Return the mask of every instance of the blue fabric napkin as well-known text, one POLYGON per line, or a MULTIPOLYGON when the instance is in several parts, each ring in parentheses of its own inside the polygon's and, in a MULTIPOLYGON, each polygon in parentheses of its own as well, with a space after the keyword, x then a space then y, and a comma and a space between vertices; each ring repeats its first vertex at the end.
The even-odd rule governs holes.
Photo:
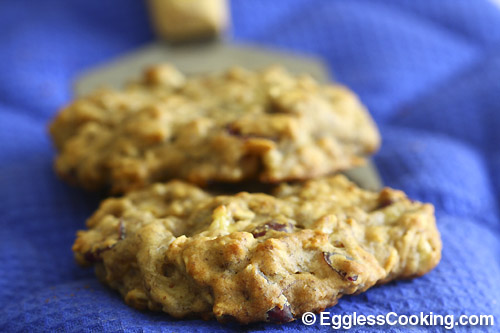
MULTIPOLYGON (((374 159, 387 185, 406 191, 412 198, 434 203, 444 245, 442 261, 435 270, 419 279, 396 282, 374 288, 359 296, 345 297, 329 310, 333 314, 417 314, 422 311, 437 314, 493 314, 497 323, 494 327, 473 328, 479 331, 498 331, 500 326, 500 230, 498 206, 500 198, 500 10, 491 2, 484 0, 353 0, 349 1, 291 0, 234 0, 232 6, 234 39, 313 54, 324 58, 337 80, 351 87, 371 110, 383 134, 383 147, 374 159)), ((240 330, 285 332, 331 330, 318 324, 308 327, 299 321, 284 325, 260 324, 242 327, 198 320, 174 320, 164 314, 137 311, 126 306, 118 295, 99 283, 91 270, 77 267, 70 250, 76 230, 84 227, 84 221, 96 208, 100 198, 68 186, 55 177, 52 167, 54 151, 47 134, 47 124, 61 106, 71 100, 71 81, 81 70, 127 52, 153 39, 143 2, 135 0, 93 1, 3 0, 0 4, 0 332, 69 331, 174 331, 195 332, 240 330)), ((411 328, 415 331, 426 330, 424 326, 356 326, 353 331, 399 332, 411 328)), ((441 327, 430 327, 430 331, 442 331, 441 327)))

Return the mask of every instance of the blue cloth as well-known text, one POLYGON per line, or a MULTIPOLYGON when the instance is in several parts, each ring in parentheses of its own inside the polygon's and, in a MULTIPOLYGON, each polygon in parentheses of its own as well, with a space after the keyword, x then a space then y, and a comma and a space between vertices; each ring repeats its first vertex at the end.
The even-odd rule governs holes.
MULTIPOLYGON (((421 311, 439 314, 493 314, 497 325, 482 330, 500 330, 500 230, 498 206, 500 201, 500 29, 500 10, 487 0, 354 0, 348 1, 292 0, 234 0, 232 6, 234 39, 314 54, 325 59, 336 79, 356 91, 375 117, 383 136, 383 145, 375 160, 386 185, 404 190, 414 198, 435 204, 444 246, 442 261, 436 269, 423 277, 410 281, 401 281, 374 288, 359 296, 343 297, 337 306, 328 309, 334 314, 384 314, 391 311, 411 315, 421 311)), ((96 1, 2 0, 0 7, 0 331, 163 331, 203 332, 236 330, 290 332, 309 329, 331 331, 330 327, 304 326, 300 321, 284 325, 258 324, 243 328, 198 320, 174 320, 163 314, 136 311, 126 306, 117 294, 99 283, 91 270, 77 267, 70 249, 77 229, 83 228, 85 220, 97 206, 100 198, 68 186, 55 177, 52 167, 54 151, 46 131, 47 124, 61 106, 71 100, 71 81, 80 71, 133 49, 153 39, 143 2, 135 0, 96 1)), ((404 327, 370 327, 374 331, 399 332, 404 327)), ((359 326, 352 331, 366 331, 367 327, 359 326)), ((423 331, 426 327, 414 327, 415 331, 423 331)))

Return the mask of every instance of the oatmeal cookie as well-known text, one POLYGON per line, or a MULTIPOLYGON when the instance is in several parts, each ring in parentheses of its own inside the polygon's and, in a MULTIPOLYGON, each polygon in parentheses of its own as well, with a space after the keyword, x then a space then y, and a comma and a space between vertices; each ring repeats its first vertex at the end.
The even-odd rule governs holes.
POLYGON ((351 91, 337 84, 321 85, 308 76, 294 76, 280 68, 274 67, 259 71, 248 71, 241 68, 233 68, 221 74, 186 77, 171 66, 159 65, 146 71, 141 79, 128 85, 124 90, 99 90, 92 94, 78 99, 61 111, 49 128, 59 154, 56 160, 56 170, 62 178, 89 189, 111 188, 113 193, 121 193, 156 182, 179 178, 201 186, 209 182, 238 182, 248 180, 274 183, 282 181, 307 179, 350 168, 363 163, 364 156, 378 149, 380 141, 378 130, 365 108, 351 91))
POLYGON ((363 190, 339 175, 294 185, 284 184, 277 187, 271 194, 241 192, 235 195, 212 195, 193 185, 179 181, 153 185, 118 198, 107 199, 87 222, 88 230, 79 231, 73 247, 77 261, 84 265, 95 265, 97 275, 105 283, 122 294, 127 304, 137 308, 163 311, 175 317, 191 316, 244 323, 263 321, 283 323, 290 321, 307 311, 319 311, 335 304, 342 295, 360 293, 375 285, 395 279, 418 277, 437 265, 441 255, 441 243, 432 205, 409 200, 403 192, 387 188, 378 193, 363 190))

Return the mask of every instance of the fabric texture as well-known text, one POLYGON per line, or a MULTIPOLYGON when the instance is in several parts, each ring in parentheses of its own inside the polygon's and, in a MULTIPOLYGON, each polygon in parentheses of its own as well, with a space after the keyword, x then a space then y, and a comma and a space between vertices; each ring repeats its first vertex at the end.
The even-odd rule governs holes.
MULTIPOLYGON (((494 327, 474 327, 475 332, 500 330, 500 225, 498 208, 500 201, 500 25, 500 10, 488 0, 353 0, 349 1, 307 0, 236 0, 232 2, 233 39, 317 55, 325 60, 336 80, 351 87, 369 108, 381 129, 384 144, 374 159, 386 185, 406 191, 412 198, 434 203, 444 247, 442 260, 436 269, 421 278, 376 287, 361 295, 342 298, 337 306, 327 309, 333 314, 417 314, 421 311, 437 314, 493 314, 497 323, 494 327)), ((284 325, 258 324, 242 327, 201 320, 175 320, 164 314, 137 311, 125 305, 118 294, 99 283, 91 269, 82 269, 75 264, 71 250, 76 230, 84 227, 84 221, 96 208, 101 197, 66 185, 56 177, 52 168, 54 151, 47 133, 47 124, 61 106, 71 100, 71 82, 80 71, 129 51, 153 39, 143 2, 135 0, 93 1, 3 0, 0 6, 0 332, 72 331, 100 331, 127 332, 170 331, 201 332, 242 330, 250 332, 267 330, 276 332, 331 331, 330 326, 305 326, 299 321, 284 325)), ((440 327, 356 326, 354 332, 373 331, 398 332, 411 328, 415 331, 442 331, 440 327)), ((472 327, 458 328, 467 332, 472 327)))

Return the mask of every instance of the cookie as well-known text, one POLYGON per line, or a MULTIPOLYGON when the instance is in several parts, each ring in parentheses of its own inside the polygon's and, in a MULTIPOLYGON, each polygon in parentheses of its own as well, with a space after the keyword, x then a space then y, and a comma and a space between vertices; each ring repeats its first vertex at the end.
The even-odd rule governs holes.
POLYGON ((50 126, 50 131, 59 153, 55 163, 58 174, 64 179, 89 189, 110 189, 115 193, 121 193, 153 183, 178 178, 203 186, 211 182, 225 182, 258 181, 266 183, 309 179, 362 164, 365 156, 377 150, 380 143, 379 133, 369 114, 354 94, 344 87, 335 84, 321 85, 308 76, 294 76, 280 68, 274 67, 259 71, 248 71, 241 68, 233 68, 221 74, 205 75, 187 78, 170 65, 159 65, 146 71, 141 79, 128 85, 124 90, 101 90, 77 100, 61 111, 50 126))
POLYGON ((282 183, 271 194, 241 192, 235 195, 212 195, 193 185, 179 181, 153 185, 118 198, 107 199, 87 222, 88 230, 79 231, 73 247, 77 261, 84 265, 95 265, 97 276, 105 283, 122 294, 127 304, 137 308, 162 311, 179 318, 188 316, 246 323, 262 321, 282 323, 290 321, 308 311, 318 311, 335 304, 342 295, 360 293, 375 285, 396 279, 417 277, 424 274, 437 265, 441 255, 440 235, 436 227, 433 206, 408 199, 403 192, 387 188, 378 193, 362 190, 342 175, 291 185, 282 183))

